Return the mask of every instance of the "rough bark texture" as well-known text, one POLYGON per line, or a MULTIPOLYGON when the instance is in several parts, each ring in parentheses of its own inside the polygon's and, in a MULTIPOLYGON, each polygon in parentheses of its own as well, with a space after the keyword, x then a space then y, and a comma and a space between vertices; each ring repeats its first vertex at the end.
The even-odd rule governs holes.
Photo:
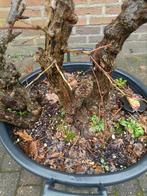
POLYGON ((125 41, 130 35, 133 32, 143 24, 147 22, 147 1, 145 0, 127 0, 123 2, 122 6, 122 10, 120 14, 114 21, 104 28, 104 37, 101 42, 96 45, 96 48, 99 48, 100 46, 112 44, 110 45, 112 46, 105 49, 99 50, 94 52, 93 57, 97 63, 98 64, 94 63, 95 67, 97 67, 97 69, 95 72, 100 84, 103 94, 109 92, 110 87, 110 83, 109 81, 98 68, 97 64, 101 66, 105 71, 111 74, 113 67, 114 62, 117 55, 120 52, 125 41))
POLYGON ((15 65, 11 64, 12 63, 7 64, 4 57, 5 52, 7 48, 7 45, 17 36, 22 32, 16 32, 13 31, 13 27, 16 21, 24 18, 22 15, 25 9, 25 5, 21 3, 23 1, 21 0, 13 0, 11 4, 11 9, 8 17, 7 24, 8 29, 1 32, 0 35, 0 121, 8 122, 9 123, 18 126, 25 127, 25 128, 30 126, 36 121, 38 117, 40 112, 40 108, 38 104, 35 100, 30 97, 28 91, 20 84, 18 80, 20 76, 20 73, 16 70, 15 65))
MULTIPOLYGON (((82 97, 82 93, 80 93, 81 97, 76 96, 75 90, 71 89, 70 85, 67 80, 67 78, 63 75, 62 64, 63 66, 64 54, 65 49, 66 50, 67 46, 67 42, 72 30, 73 25, 77 23, 77 17, 74 13, 74 7, 73 0, 57 0, 59 1, 53 0, 46 0, 46 5, 45 5, 47 13, 48 13, 48 19, 47 24, 45 29, 46 33, 45 50, 41 49, 40 48, 37 54, 37 59, 39 62, 42 68, 42 70, 45 70, 54 62, 53 66, 46 73, 46 75, 50 83, 54 89, 54 90, 59 97, 60 102, 69 113, 74 113, 75 108, 79 107, 81 104, 82 97)), ((76 92, 78 92, 80 87, 79 86, 77 90, 76 88, 76 92)), ((89 83, 90 82, 84 79, 84 81, 86 81, 89 83)))
POLYGON ((111 47, 110 47, 106 49, 102 49, 101 51, 97 51, 94 53, 94 57, 98 63, 99 65, 104 66, 104 69, 108 72, 112 71, 114 61, 117 55, 120 51, 125 41, 130 35, 133 32, 143 24, 147 22, 147 0, 126 0, 122 5, 122 10, 120 14, 112 23, 105 27, 104 33, 104 37, 102 41, 96 45, 97 48, 103 45, 111 44, 111 47))
MULTIPOLYGON (((109 81, 104 74, 100 70, 97 65, 101 66, 105 71, 111 74, 113 67, 114 60, 121 49, 123 44, 130 34, 134 31, 141 25, 146 22, 146 1, 140 0, 130 0, 124 2, 122 6, 122 11, 118 17, 109 25, 105 28, 104 37, 102 41, 95 46, 98 47, 111 44, 111 46, 100 50, 96 50, 93 55, 92 55, 96 62, 94 65, 97 69, 95 70, 95 74, 99 83, 100 89, 98 90, 97 82, 92 83, 95 79, 89 78, 89 83, 87 83, 85 79, 84 81, 86 88, 85 92, 82 98, 82 94, 78 93, 78 96, 76 96, 79 91, 84 88, 83 81, 73 90, 71 90, 61 75, 59 71, 56 66, 55 66, 47 71, 47 76, 50 82, 58 95, 62 105, 70 111, 71 107, 74 108, 80 107, 84 101, 84 100, 88 103, 92 102, 93 99, 97 99, 100 103, 99 91, 101 91, 101 96, 106 97, 110 90, 111 86, 109 81), (87 87, 90 83, 90 89, 87 89, 87 87), (80 94, 81 98, 78 98, 80 94), (75 104, 75 99, 77 104, 75 104)), ((40 50, 39 55, 39 61, 41 65, 43 70, 45 69, 55 60, 61 72, 62 72, 63 56, 66 49, 67 43, 72 27, 76 22, 76 17, 74 14, 73 0, 67 0, 66 1, 60 0, 58 1, 54 0, 46 0, 46 9, 48 13, 48 21, 46 31, 46 43, 45 50, 40 50)))
MULTIPOLYGON (((123 44, 130 34, 147 21, 147 0, 132 0, 124 1, 120 15, 109 25, 105 28, 103 40, 97 44, 96 48, 110 44, 112 46, 104 49, 97 50, 93 53, 92 57, 95 61, 94 65, 95 69, 94 73, 95 73, 97 79, 92 75, 83 76, 79 82, 77 78, 76 86, 70 86, 68 79, 64 74, 62 70, 62 66, 64 57, 64 52, 67 46, 67 42, 73 26, 77 21, 77 17, 74 13, 74 9, 73 0, 45 0, 48 17, 47 25, 44 30, 46 36, 45 49, 40 48, 37 53, 36 59, 40 62, 42 70, 46 70, 46 75, 50 83, 59 97, 61 103, 68 113, 74 114, 77 110, 82 108, 85 103, 92 106, 93 100, 99 102, 101 97, 109 93, 110 87, 110 83, 101 70, 100 67, 106 72, 111 74, 113 67, 114 60, 121 49, 123 44), (100 88, 98 88, 97 81, 98 81, 100 88), (101 90, 101 96, 99 94, 101 90)), ((14 39, 21 32, 13 32, 11 28, 8 29, 0 34, 0 88, 1 92, 0 97, 0 119, 9 123, 21 126, 26 127, 33 123, 39 115, 40 108, 36 102, 32 102, 33 100, 29 96, 28 92, 19 84, 18 79, 20 76, 13 64, 6 65, 4 55, 8 43, 14 39), (27 111, 28 113, 25 117, 18 116, 17 111, 27 111)), ((12 7, 8 19, 8 26, 12 28, 16 20, 23 19, 22 15, 24 10, 24 6, 21 7, 21 0, 12 0, 12 7)), ((84 106, 77 118, 83 113, 88 116, 84 106)), ((82 122, 82 119, 78 122, 82 122)))

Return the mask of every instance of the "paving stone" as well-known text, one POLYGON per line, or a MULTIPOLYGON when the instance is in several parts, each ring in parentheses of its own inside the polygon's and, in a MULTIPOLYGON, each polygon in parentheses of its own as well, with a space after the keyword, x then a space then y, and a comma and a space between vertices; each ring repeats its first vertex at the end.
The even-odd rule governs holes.
POLYGON ((97 188, 92 188, 84 187, 80 187, 69 185, 60 184, 56 183, 54 186, 55 189, 60 191, 64 191, 68 193, 68 192, 71 193, 76 193, 87 194, 85 193, 89 194, 92 194, 97 193, 97 188))
POLYGON ((117 190, 119 194, 117 195, 122 196, 137 196, 138 193, 142 193, 142 190, 139 183, 137 179, 136 179, 129 181, 125 183, 120 184, 116 186, 116 190, 117 190))
POLYGON ((1 169, 3 172, 10 171, 19 171, 21 168, 21 166, 16 163, 17 162, 13 160, 10 156, 11 155, 6 154, 3 159, 1 169))
POLYGON ((5 150, 1 143, 0 144, 0 167, 1 169, 2 162, 5 152, 5 150))
POLYGON ((19 177, 19 173, 17 172, 13 172, 15 173, 0 173, 0 196, 14 196, 15 194, 16 188, 18 183, 19 177))
POLYGON ((140 185, 143 190, 143 191, 147 192, 147 172, 145 173, 139 177, 138 178, 140 185))
POLYGON ((21 172, 21 175, 19 184, 22 185, 41 185, 43 181, 43 179, 42 178, 35 175, 23 169, 21 172))
MULTIPOLYGON (((54 188, 57 190, 62 191, 74 193, 89 194, 97 194, 98 192, 98 188, 82 187, 78 187, 69 185, 67 186, 68 185, 59 184, 55 184, 54 188)), ((109 186, 108 188, 107 186, 107 191, 108 195, 113 196, 114 196, 114 195, 116 191, 115 187, 113 186, 109 186)))
POLYGON ((114 196, 116 191, 116 190, 115 186, 110 186, 108 187, 107 188, 107 193, 109 196, 113 195, 114 196))
POLYGON ((143 196, 147 196, 147 192, 144 192, 143 196))
POLYGON ((16 196, 40 196, 41 191, 41 187, 39 186, 20 186, 17 191, 17 192, 16 196))

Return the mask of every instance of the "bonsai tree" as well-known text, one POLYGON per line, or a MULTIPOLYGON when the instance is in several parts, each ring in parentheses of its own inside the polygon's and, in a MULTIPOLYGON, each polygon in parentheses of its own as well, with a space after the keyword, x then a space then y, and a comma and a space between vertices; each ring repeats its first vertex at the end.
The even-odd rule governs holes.
MULTIPOLYGON (((39 48, 36 54, 36 59, 40 64, 42 71, 46 76, 54 91, 58 95, 60 103, 66 112, 66 119, 68 123, 72 123, 76 126, 81 126, 80 129, 84 130, 84 125, 82 125, 82 118, 86 111, 91 110, 95 110, 94 104, 99 108, 99 116, 101 111, 111 89, 112 85, 115 85, 111 78, 111 73, 113 69, 113 64, 116 57, 122 48, 123 44, 130 34, 143 24, 147 22, 147 0, 126 0, 123 2, 121 12, 116 19, 111 22, 104 30, 104 36, 101 42, 96 45, 96 49, 87 53, 90 57, 93 64, 91 71, 81 77, 81 79, 73 78, 74 82, 70 82, 72 76, 64 73, 62 68, 64 57, 64 53, 70 51, 67 46, 68 40, 72 30, 72 27, 77 23, 78 18, 74 12, 74 0, 45 0, 45 6, 47 14, 47 19, 45 27, 31 27, 35 29, 41 29, 45 35, 45 44, 44 48, 39 48)), ((37 95, 31 95, 29 92, 29 86, 27 89, 19 83, 20 74, 16 69, 14 64, 10 63, 7 63, 4 55, 7 49, 8 44, 20 35, 19 27, 14 26, 16 21, 26 19, 23 15, 25 7, 21 0, 12 0, 11 7, 8 17, 6 27, 1 28, 0 37, 0 120, 20 127, 27 128, 33 125, 39 117, 41 113, 41 108, 39 104, 37 95), (25 115, 17 115, 21 113, 25 113, 25 115)))

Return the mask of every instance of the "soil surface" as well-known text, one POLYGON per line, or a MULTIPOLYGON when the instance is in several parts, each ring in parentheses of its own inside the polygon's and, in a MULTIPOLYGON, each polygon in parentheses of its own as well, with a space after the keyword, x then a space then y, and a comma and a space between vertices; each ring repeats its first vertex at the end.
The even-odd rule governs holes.
MULTIPOLYGON (((135 112, 131 113, 124 110, 122 106, 120 93, 114 89, 110 92, 109 98, 106 104, 102 108, 101 113, 93 111, 85 111, 85 121, 82 117, 83 124, 86 124, 84 134, 81 132, 80 127, 75 126, 69 121, 63 108, 60 106, 58 98, 52 91, 49 84, 46 80, 34 84, 31 90, 32 94, 38 94, 39 100, 42 106, 42 113, 39 120, 35 124, 32 129, 25 130, 21 130, 17 128, 13 128, 15 141, 26 154, 31 158, 49 168, 69 173, 86 174, 94 174, 112 172, 124 169, 134 164, 146 154, 147 150, 147 130, 146 126, 147 120, 147 111, 141 112, 143 113, 135 112)), ((126 84, 126 88, 129 94, 133 94, 133 92, 126 84)))

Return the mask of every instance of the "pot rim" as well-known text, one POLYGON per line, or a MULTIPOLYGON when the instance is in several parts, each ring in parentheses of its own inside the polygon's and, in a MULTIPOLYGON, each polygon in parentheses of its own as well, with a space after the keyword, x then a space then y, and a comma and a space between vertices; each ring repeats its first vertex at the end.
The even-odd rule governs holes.
MULTIPOLYGON (((48 168, 34 161, 24 154, 24 152, 13 143, 10 132, 11 131, 10 126, 5 123, 0 123, 0 138, 2 143, 11 156, 23 167, 31 172, 44 178, 49 180, 54 180, 58 182, 66 184, 70 184, 80 186, 96 186, 100 184, 106 185, 106 186, 114 184, 117 184, 122 182, 127 181, 143 173, 147 170, 147 155, 146 155, 140 160, 135 164, 127 168, 120 171, 113 172, 102 174, 95 175, 79 174, 70 174, 63 172, 51 169, 48 168)), ((140 82, 125 72, 119 69, 120 70, 115 70, 113 73, 114 77, 118 76, 117 75, 121 76, 125 76, 125 79, 129 80, 132 83, 134 83, 135 87, 140 88, 145 98, 147 94, 147 90, 145 86, 140 82)), ((40 69, 37 69, 37 70, 28 75, 21 80, 22 84, 23 83, 27 80, 27 81, 32 79, 31 78, 36 76, 40 71, 40 69)), ((86 66, 86 68, 92 64, 90 63, 81 63, 77 62, 79 63, 65 63, 64 66, 65 69, 70 67, 74 65, 77 66, 82 65, 86 66)))

